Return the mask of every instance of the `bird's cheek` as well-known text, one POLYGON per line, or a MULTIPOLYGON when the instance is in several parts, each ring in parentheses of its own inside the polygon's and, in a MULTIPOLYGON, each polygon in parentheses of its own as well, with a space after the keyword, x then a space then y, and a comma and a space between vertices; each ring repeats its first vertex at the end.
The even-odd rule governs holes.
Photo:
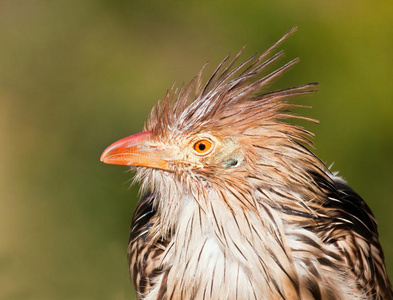
POLYGON ((224 161, 221 165, 223 168, 227 169, 231 168, 236 167, 239 163, 238 159, 234 158, 230 158, 225 160, 224 161))

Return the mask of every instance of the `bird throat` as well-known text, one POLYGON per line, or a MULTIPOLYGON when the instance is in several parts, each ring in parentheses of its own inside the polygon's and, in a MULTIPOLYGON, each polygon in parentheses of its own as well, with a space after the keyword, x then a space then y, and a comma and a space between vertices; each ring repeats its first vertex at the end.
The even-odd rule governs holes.
MULTIPOLYGON (((284 250, 284 241, 279 241, 276 234, 277 224, 281 222, 278 216, 274 217, 276 224, 268 224, 267 220, 271 220, 273 211, 259 211, 245 210, 243 206, 228 206, 227 201, 235 196, 229 194, 223 195, 212 189, 206 191, 202 199, 200 191, 185 192, 177 190, 178 183, 169 188, 160 190, 171 190, 172 198, 165 195, 160 195, 159 199, 173 199, 170 205, 159 206, 158 211, 161 218, 162 231, 166 236, 170 233, 170 243, 164 255, 163 265, 168 266, 167 283, 167 293, 175 295, 177 299, 204 298, 203 294, 209 291, 208 299, 230 299, 232 295, 237 295, 236 299, 253 299, 255 295, 266 294, 271 300, 280 297, 280 293, 288 295, 288 299, 292 299, 289 295, 297 292, 288 287, 285 292, 279 292, 270 278, 274 278, 281 283, 289 281, 287 273, 293 273, 294 269, 284 250), (279 257, 283 269, 277 267, 275 260, 279 257), (270 215, 264 220, 261 216, 270 215), (275 252, 275 256, 270 255, 275 252)), ((168 180, 164 184, 171 184, 168 180)))

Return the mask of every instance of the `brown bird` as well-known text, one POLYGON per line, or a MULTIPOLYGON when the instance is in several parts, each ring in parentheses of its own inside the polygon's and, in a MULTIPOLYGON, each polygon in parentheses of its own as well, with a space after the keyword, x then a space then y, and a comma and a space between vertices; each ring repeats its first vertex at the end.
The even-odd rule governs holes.
POLYGON ((367 204, 344 181, 329 170, 310 150, 312 134, 302 127, 285 122, 287 118, 308 119, 289 113, 289 109, 295 105, 287 102, 295 97, 314 92, 318 84, 314 83, 270 92, 265 91, 271 82, 299 61, 295 59, 274 71, 268 72, 270 66, 282 56, 282 52, 272 54, 280 43, 292 33, 294 28, 260 56, 254 55, 235 66, 242 51, 231 60, 229 54, 217 68, 205 85, 201 84, 201 72, 185 87, 170 90, 151 112, 143 132, 125 138, 109 146, 102 155, 101 162, 136 167, 135 181, 140 182, 143 196, 140 200, 132 221, 128 253, 130 274, 139 299, 389 299, 393 298, 390 284, 385 267, 383 252, 378 240, 377 223, 367 204))

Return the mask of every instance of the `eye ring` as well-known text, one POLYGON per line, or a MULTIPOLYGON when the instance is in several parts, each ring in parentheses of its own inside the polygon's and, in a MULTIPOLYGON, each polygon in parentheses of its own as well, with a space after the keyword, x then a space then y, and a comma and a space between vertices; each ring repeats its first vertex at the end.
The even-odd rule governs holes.
POLYGON ((211 141, 207 139, 200 139, 193 144, 193 148, 197 155, 205 155, 211 152, 213 144, 212 141, 211 141))

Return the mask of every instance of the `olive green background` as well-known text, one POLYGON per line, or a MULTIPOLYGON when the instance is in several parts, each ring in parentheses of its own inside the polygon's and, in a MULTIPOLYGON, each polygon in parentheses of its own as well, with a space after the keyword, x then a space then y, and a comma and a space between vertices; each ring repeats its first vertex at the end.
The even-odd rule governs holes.
POLYGON ((393 203, 391 193, 393 186, 393 90, 393 1, 336 0, 330 1, 156 1, 94 0, 23 1, 1 0, 0 5, 0 148, 0 299, 133 299, 134 293, 128 278, 126 251, 129 225, 137 197, 137 187, 130 188, 132 175, 126 167, 105 165, 99 162, 100 153, 113 141, 141 130, 143 123, 153 104, 175 83, 179 86, 193 78, 205 62, 210 61, 205 78, 225 55, 247 45, 245 57, 255 52, 262 52, 295 24, 299 31, 281 46, 287 52, 282 64, 295 57, 301 57, 301 62, 273 86, 279 88, 316 81, 320 82, 320 92, 297 102, 313 106, 313 110, 303 109, 301 114, 321 120, 319 125, 302 123, 315 133, 316 153, 343 176, 369 203, 379 222, 380 238, 384 247, 389 271, 393 276, 393 203))

